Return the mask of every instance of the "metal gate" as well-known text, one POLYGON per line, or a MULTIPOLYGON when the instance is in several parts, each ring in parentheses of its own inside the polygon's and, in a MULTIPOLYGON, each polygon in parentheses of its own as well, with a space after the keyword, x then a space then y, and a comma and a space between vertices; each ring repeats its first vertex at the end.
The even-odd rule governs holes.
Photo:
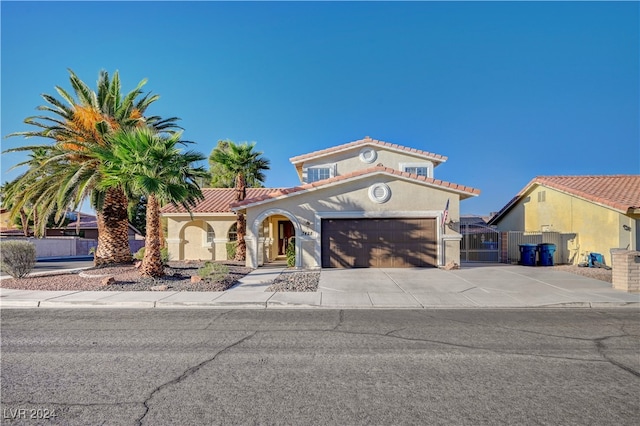
POLYGON ((461 223, 459 232, 462 236, 460 251, 460 256, 461 262, 489 262, 498 263, 500 260, 501 241, 500 236, 500 232, 495 229, 480 223, 461 223))

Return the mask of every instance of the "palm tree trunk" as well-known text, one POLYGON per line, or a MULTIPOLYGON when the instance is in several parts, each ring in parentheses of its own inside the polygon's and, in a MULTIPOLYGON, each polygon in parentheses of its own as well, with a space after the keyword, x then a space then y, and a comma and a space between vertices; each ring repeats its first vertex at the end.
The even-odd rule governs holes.
POLYGON ((98 237, 98 245, 95 253, 94 264, 98 266, 107 264, 130 263, 132 260, 128 237, 128 230, 129 225, 127 211, 127 197, 121 188, 112 188, 106 191, 103 207, 101 211, 97 213, 98 237))
POLYGON ((21 208, 19 212, 20 212, 20 217, 24 236, 28 237, 30 236, 29 225, 28 217, 24 209, 25 208, 21 208))
POLYGON ((159 277, 164 275, 164 267, 161 260, 161 239, 160 208, 159 203, 154 194, 148 196, 146 212, 146 225, 145 248, 145 252, 140 269, 143 276, 159 277))
POLYGON ((244 261, 246 258, 246 244, 245 240, 246 230, 246 219, 244 213, 238 213, 236 226, 237 230, 237 243, 235 259, 233 260, 240 261, 244 261))
MULTIPOLYGON (((246 261, 246 244, 245 240, 246 230, 246 219, 244 214, 238 213, 236 228, 237 228, 237 246, 235 258, 236 261, 246 261)), ((238 173, 235 184, 236 188, 236 201, 243 201, 246 197, 246 183, 244 173, 238 173)))

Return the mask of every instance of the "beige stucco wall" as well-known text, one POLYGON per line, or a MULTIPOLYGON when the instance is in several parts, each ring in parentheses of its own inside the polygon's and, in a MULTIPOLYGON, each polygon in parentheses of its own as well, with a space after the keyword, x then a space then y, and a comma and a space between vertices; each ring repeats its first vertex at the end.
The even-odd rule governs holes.
POLYGON ((369 163, 360 160, 359 155, 360 151, 366 147, 360 147, 350 150, 329 155, 320 159, 315 159, 302 163, 303 168, 311 167, 336 165, 336 173, 338 176, 347 174, 356 170, 366 169, 375 166, 379 164, 399 170, 401 170, 400 165, 406 163, 418 163, 428 165, 433 171, 434 163, 421 157, 417 157, 402 153, 388 150, 374 146, 366 146, 376 151, 377 157, 375 160, 369 163))
POLYGON ((499 231, 517 231, 534 232, 547 231, 577 234, 577 238, 572 249, 577 250, 576 263, 581 262, 586 254, 594 252, 603 254, 607 263, 611 265, 610 248, 628 248, 634 251, 637 247, 638 218, 620 213, 616 211, 547 187, 536 186, 519 201, 497 224, 499 231), (630 230, 624 229, 625 224, 630 230))
POLYGON ((230 229, 236 222, 236 214, 216 215, 194 215, 193 219, 187 214, 176 214, 172 215, 163 215, 167 220, 168 232, 167 241, 170 258, 177 260, 227 260, 226 244, 228 240, 228 233, 230 229), (207 243, 207 224, 214 230, 214 238, 213 243, 207 243))
MULTIPOLYGON (((459 221, 459 194, 419 184, 383 174, 379 174, 330 187, 306 192, 277 201, 251 207, 247 211, 247 245, 248 251, 247 266, 256 267, 263 263, 258 260, 262 251, 259 230, 265 228, 264 220, 274 215, 287 217, 293 222, 296 232, 297 256, 296 266, 304 268, 317 268, 321 266, 320 251, 321 219, 326 218, 391 217, 436 217, 439 221, 448 199, 450 200, 449 211, 450 220, 459 221), (385 183, 390 188, 391 196, 387 202, 380 204, 369 199, 369 188, 376 183, 385 183)), ((438 226, 438 263, 443 265, 450 261, 459 262, 459 235, 445 226, 446 234, 455 238, 447 243, 442 239, 442 229, 438 226)))

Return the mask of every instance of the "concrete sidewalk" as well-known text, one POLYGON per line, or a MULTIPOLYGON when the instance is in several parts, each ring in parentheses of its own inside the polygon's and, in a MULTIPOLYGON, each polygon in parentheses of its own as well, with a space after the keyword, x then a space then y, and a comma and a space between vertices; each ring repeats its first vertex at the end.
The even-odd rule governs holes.
POLYGON ((565 307, 595 308, 600 307, 623 307, 640 308, 640 294, 631 294, 612 289, 609 283, 551 269, 506 265, 464 267, 459 270, 447 271, 439 269, 322 269, 318 292, 264 292, 270 284, 283 271, 284 267, 260 268, 250 273, 231 289, 224 292, 216 292, 50 291, 36 291, 0 289, 0 308, 23 308, 27 307, 58 308, 250 308, 258 309, 307 308, 348 309, 394 308, 421 309, 456 308, 520 308, 565 307))

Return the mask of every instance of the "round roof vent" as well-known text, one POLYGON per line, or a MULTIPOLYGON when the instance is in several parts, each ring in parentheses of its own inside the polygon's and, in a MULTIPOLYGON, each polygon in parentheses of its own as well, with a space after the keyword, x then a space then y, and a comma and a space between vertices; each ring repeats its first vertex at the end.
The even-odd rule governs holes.
POLYGON ((391 192, 389 186, 384 183, 376 183, 370 187, 368 193, 369 197, 373 202, 382 204, 386 202, 391 198, 391 192))
POLYGON ((366 147, 361 150, 360 149, 359 157, 362 162, 367 163, 373 163, 377 158, 377 153, 373 148, 369 147, 366 147))

